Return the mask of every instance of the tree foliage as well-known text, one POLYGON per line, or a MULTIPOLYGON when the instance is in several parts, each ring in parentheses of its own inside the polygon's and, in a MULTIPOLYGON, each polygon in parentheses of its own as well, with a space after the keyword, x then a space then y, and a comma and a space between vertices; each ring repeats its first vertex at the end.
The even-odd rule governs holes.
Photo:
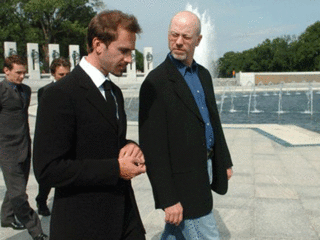
MULTIPOLYGON (((72 44, 80 45, 80 56, 86 55, 86 36, 88 24, 92 18, 100 10, 106 8, 102 0, 0 0, 0 45, 3 45, 4 41, 12 41, 17 43, 17 50, 20 55, 26 56, 26 43, 38 43, 40 47, 40 57, 42 60, 42 69, 48 70, 49 63, 48 48, 48 44, 53 43, 59 44, 61 56, 68 57, 69 52, 68 47, 72 44)), ((143 71, 143 54, 136 49, 136 55, 137 69, 143 71)), ((0 48, 0 65, 3 66, 4 47, 0 48)))
MULTIPOLYGON (((44 68, 48 71, 48 44, 53 43, 60 43, 60 52, 63 57, 68 57, 68 44, 75 44, 80 45, 80 51, 81 55, 86 54, 86 42, 85 38, 88 24, 97 11, 104 6, 102 0, 21 0, 2 0, 0 10, 0 41, 3 45, 3 41, 12 41, 17 42, 18 53, 26 56, 26 42, 38 43, 40 46, 40 56, 43 60, 44 68)), ((3 48, 0 53, 3 57, 3 48)))
POLYGON ((144 70, 144 60, 143 55, 140 51, 136 50, 135 51, 135 57, 136 65, 136 69, 141 71, 142 73, 144 70))
POLYGON ((219 77, 232 77, 233 68, 237 72, 273 72, 296 71, 320 71, 320 22, 318 21, 307 28, 298 38, 294 36, 284 36, 273 39, 274 40, 267 39, 257 46, 251 49, 240 52, 226 52, 223 57, 218 60, 218 65, 219 77))

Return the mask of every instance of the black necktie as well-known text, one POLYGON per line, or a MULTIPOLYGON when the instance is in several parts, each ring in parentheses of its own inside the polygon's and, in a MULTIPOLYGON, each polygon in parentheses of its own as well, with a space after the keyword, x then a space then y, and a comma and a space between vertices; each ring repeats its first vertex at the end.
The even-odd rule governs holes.
POLYGON ((103 86, 107 103, 108 104, 108 108, 107 110, 109 115, 113 117, 116 117, 117 115, 116 107, 116 103, 114 98, 112 94, 112 86, 110 81, 108 80, 106 80, 103 84, 103 86))
POLYGON ((16 90, 17 91, 24 106, 25 102, 25 99, 23 90, 21 85, 16 85, 15 91, 16 90))

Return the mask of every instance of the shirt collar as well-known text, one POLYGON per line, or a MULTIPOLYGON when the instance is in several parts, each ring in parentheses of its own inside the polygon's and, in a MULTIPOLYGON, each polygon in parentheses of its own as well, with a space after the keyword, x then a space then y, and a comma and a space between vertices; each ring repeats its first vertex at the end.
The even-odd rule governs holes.
POLYGON ((6 79, 5 79, 9 85, 12 89, 16 89, 17 88, 17 84, 14 83, 6 79))
POLYGON ((191 66, 191 67, 184 65, 181 61, 174 58, 170 52, 168 55, 171 60, 183 76, 185 76, 186 72, 190 72, 192 74, 198 73, 198 65, 194 59, 191 66))
POLYGON ((106 76, 99 70, 87 61, 85 57, 83 57, 80 62, 79 65, 89 76, 93 82, 96 86, 98 88, 104 83, 107 78, 109 81, 109 75, 106 76))

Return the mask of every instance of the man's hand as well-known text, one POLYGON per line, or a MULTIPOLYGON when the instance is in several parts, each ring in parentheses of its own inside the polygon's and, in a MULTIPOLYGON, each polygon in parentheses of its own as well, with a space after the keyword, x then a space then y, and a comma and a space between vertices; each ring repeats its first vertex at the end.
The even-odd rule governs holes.
POLYGON ((172 206, 165 208, 165 221, 168 223, 173 224, 177 226, 180 224, 183 219, 183 208, 180 202, 172 206))
POLYGON ((227 176, 228 180, 232 177, 233 173, 233 172, 232 168, 228 168, 227 171, 227 176))
POLYGON ((146 172, 146 167, 145 165, 144 156, 139 146, 134 143, 129 143, 126 145, 120 150, 119 155, 118 162, 119 160, 120 173, 120 177, 126 180, 129 180, 138 175, 146 172))
POLYGON ((142 159, 130 156, 126 156, 122 158, 120 158, 118 159, 120 170, 120 177, 126 180, 129 180, 138 175, 146 172, 146 167, 143 160, 142 159))
POLYGON ((141 158, 144 162, 144 156, 140 148, 137 144, 130 142, 132 143, 129 143, 122 148, 119 153, 119 158, 122 158, 126 156, 130 156, 138 158, 141 158))

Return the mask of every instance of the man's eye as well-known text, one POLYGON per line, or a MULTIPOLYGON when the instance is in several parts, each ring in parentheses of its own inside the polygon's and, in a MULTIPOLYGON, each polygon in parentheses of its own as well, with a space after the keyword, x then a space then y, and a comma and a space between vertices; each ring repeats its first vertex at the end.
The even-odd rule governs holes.
POLYGON ((126 55, 132 52, 130 51, 132 50, 123 49, 119 50, 121 51, 121 53, 126 55))

